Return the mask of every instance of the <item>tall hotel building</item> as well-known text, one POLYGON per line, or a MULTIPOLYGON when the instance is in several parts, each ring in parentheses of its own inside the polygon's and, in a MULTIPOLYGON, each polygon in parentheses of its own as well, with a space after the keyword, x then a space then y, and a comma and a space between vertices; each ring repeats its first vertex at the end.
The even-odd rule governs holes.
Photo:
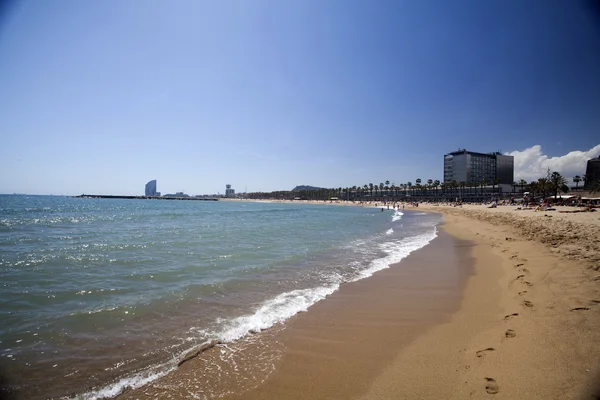
POLYGON ((600 155, 599 157, 593 158, 587 161, 584 189, 588 189, 592 186, 594 181, 600 180, 600 155))
POLYGON ((514 181, 514 156, 503 155, 499 152, 489 153, 480 153, 468 151, 465 149, 459 149, 458 151, 449 153, 444 155, 444 182, 450 182, 455 181, 460 182, 480 184, 485 181, 489 186, 495 183, 512 185, 514 181))
POLYGON ((156 191, 157 186, 157 182, 156 180, 152 180, 148 182, 145 187, 145 196, 160 196, 160 193, 156 191))

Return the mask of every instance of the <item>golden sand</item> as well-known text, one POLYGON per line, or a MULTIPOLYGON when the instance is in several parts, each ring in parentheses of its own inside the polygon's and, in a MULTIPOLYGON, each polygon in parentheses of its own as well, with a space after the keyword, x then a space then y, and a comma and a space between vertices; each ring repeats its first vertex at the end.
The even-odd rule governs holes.
POLYGON ((449 322, 434 327, 400 352, 393 364, 373 382, 365 399, 479 398, 516 399, 596 399, 600 372, 600 277, 598 270, 600 236, 598 230, 600 219, 599 213, 563 214, 551 212, 515 211, 512 207, 489 209, 482 206, 449 207, 421 206, 420 210, 429 209, 443 212, 447 222, 446 230, 453 235, 474 242, 475 274, 468 282, 460 309, 449 322))
MULTIPOLYGON (((593 399, 600 374, 600 213, 563 214, 556 211, 540 212, 504 207, 489 209, 483 206, 452 207, 421 205, 416 210, 442 212, 445 222, 441 236, 430 245, 412 254, 399 265, 376 273, 373 277, 346 285, 325 300, 289 320, 283 328, 255 336, 269 335, 263 343, 277 343, 281 350, 273 369, 250 385, 241 385, 233 379, 217 386, 230 385, 228 399, 561 399, 593 399)), ((182 366, 181 370, 144 388, 124 394, 123 398, 212 398, 205 373, 206 359, 226 350, 219 345, 182 366), (180 382, 190 382, 183 391, 180 382)))

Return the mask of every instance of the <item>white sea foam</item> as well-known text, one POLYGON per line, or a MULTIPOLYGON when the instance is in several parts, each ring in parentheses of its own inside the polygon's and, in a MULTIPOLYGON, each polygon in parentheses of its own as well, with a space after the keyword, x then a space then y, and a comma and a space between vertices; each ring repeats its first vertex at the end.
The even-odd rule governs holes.
POLYGON ((232 342, 245 336, 250 332, 257 332, 271 327, 276 324, 285 320, 300 312, 306 311, 310 306, 323 299, 334 292, 339 288, 340 283, 333 283, 332 285, 306 289, 301 289, 283 293, 270 300, 266 301, 254 314, 239 317, 234 319, 226 325, 225 330, 218 335, 219 339, 224 342, 232 342))
MULTIPOLYGON (((155 367, 143 372, 132 375, 121 379, 117 382, 104 387, 104 388, 78 395, 70 399, 77 400, 95 400, 111 398, 115 397, 128 387, 134 389, 145 385, 167 374, 176 368, 175 365, 168 367, 155 367)), ((69 397, 64 397, 61 399, 69 399, 69 397)))
MULTIPOLYGON (((283 293, 267 301, 253 314, 238 317, 225 324, 224 330, 214 335, 224 342, 236 341, 251 332, 257 332, 271 327, 277 323, 282 322, 296 314, 305 311, 312 305, 338 290, 342 281, 338 275, 329 285, 306 289, 301 289, 283 293)), ((413 252, 427 245, 437 236, 437 229, 434 225, 428 232, 415 236, 405 238, 398 242, 391 242, 380 244, 381 248, 387 255, 381 258, 373 260, 366 269, 360 271, 349 281, 357 281, 372 276, 375 272, 387 268, 392 264, 399 262, 413 252)))
MULTIPOLYGON (((241 316, 225 322, 221 329, 217 332, 208 332, 204 330, 190 329, 198 332, 202 332, 202 336, 217 338, 222 342, 232 342, 240 339, 251 333, 262 331, 288 319, 297 313, 306 311, 309 307, 325 298, 339 289, 342 281, 340 276, 330 277, 330 284, 314 288, 300 289, 280 294, 272 299, 266 301, 252 314, 241 316)), ((392 264, 399 262, 413 252, 429 244, 437 235, 437 229, 434 225, 428 232, 415 236, 405 238, 399 241, 383 243, 379 246, 387 255, 381 258, 373 260, 366 269, 361 270, 348 281, 353 282, 372 276, 375 272, 388 268, 392 264)), ((99 390, 86 393, 74 398, 78 400, 95 400, 113 397, 119 394, 127 387, 138 388, 163 376, 175 369, 176 360, 172 360, 168 365, 156 366, 144 372, 125 377, 117 382, 99 390)), ((400 211, 398 215, 393 216, 399 218, 403 215, 400 211)))
POLYGON ((398 210, 394 213, 394 214, 392 218, 392 222, 394 222, 401 219, 404 214, 402 211, 398 210))
POLYGON ((394 231, 393 228, 391 228, 386 231, 386 235, 390 235, 393 234, 394 231))
MULTIPOLYGON (((259 332, 287 319, 300 312, 306 311, 309 307, 339 289, 340 283, 333 283, 327 286, 308 289, 301 289, 283 293, 265 302, 254 314, 242 316, 225 323, 224 328, 219 332, 210 333, 203 330, 194 330, 210 337, 217 338, 222 342, 232 342, 242 338, 253 332, 259 332)), ((125 377, 115 383, 96 391, 92 391, 75 397, 76 400, 95 400, 114 397, 130 386, 133 389, 140 387, 161 377, 174 370, 177 360, 173 360, 170 364, 152 368, 144 372, 125 377)))
POLYGON ((370 263, 369 267, 359 272, 358 276, 351 281, 355 281, 372 276, 377 271, 388 268, 391 265, 399 262, 413 252, 425 246, 433 240, 437 235, 437 229, 434 225, 430 231, 416 236, 405 238, 398 242, 390 242, 381 244, 380 246, 383 251, 388 254, 384 257, 374 260, 370 263))

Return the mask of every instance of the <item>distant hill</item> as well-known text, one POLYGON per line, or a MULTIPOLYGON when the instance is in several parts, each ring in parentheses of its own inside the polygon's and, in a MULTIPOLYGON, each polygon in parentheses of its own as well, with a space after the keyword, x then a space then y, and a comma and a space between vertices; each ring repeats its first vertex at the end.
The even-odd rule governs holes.
POLYGON ((292 191, 298 191, 315 190, 319 190, 324 188, 315 187, 307 185, 299 185, 292 189, 292 191))

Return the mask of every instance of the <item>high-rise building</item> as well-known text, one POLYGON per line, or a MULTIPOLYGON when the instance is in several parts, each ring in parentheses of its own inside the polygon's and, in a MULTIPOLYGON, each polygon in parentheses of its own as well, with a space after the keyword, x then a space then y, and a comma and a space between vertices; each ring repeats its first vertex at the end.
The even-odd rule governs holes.
POLYGON ((600 180, 600 156, 587 160, 584 189, 590 188, 593 182, 600 180))
POLYGON ((485 181, 488 185, 496 184, 512 184, 514 181, 514 156, 503 155, 499 152, 489 153, 480 153, 468 151, 465 149, 459 149, 458 151, 449 153, 444 155, 444 182, 449 182, 453 181, 480 184, 485 181))
POLYGON ((235 195, 235 190, 231 188, 231 186, 230 184, 226 184, 225 198, 226 197, 234 197, 235 195))
POLYGON ((157 181, 155 180, 150 180, 145 186, 145 196, 160 196, 160 192, 158 192, 156 191, 157 185, 157 181))

